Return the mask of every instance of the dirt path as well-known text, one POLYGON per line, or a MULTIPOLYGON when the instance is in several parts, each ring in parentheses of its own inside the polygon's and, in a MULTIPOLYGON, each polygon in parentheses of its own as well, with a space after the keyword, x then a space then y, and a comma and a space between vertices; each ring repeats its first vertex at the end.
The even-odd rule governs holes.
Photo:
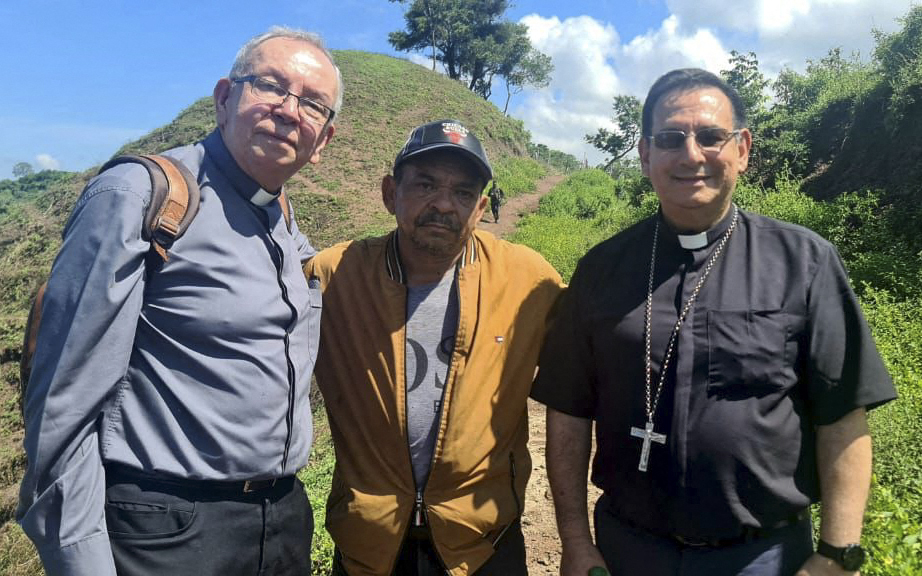
POLYGON ((493 222, 492 215, 488 207, 477 226, 482 229, 490 232, 497 236, 505 237, 515 230, 516 223, 522 216, 536 211, 540 198, 546 194, 566 177, 561 174, 552 174, 538 182, 537 188, 535 192, 514 197, 508 200, 500 209, 500 223, 493 222))
MULTIPOLYGON (((526 500, 522 523, 526 542, 529 572, 530 576, 558 575, 559 571, 560 543, 556 527, 553 503, 546 476, 545 455, 545 438, 546 422, 544 406, 529 399, 529 421, 530 435, 529 446, 533 463, 533 471, 526 493, 526 500)), ((500 223, 494 223, 489 210, 477 226, 500 236, 507 236, 515 230, 516 224, 521 217, 537 210, 539 199, 564 179, 565 175, 552 175, 538 183, 536 192, 510 199, 501 209, 500 223)), ((590 501, 594 502, 598 494, 590 488, 590 501)))

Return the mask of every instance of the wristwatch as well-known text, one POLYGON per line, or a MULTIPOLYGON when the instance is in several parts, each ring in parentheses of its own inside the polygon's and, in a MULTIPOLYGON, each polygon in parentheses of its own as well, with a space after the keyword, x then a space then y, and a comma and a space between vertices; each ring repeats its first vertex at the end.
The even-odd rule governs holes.
POLYGON ((833 546, 823 540, 819 540, 817 548, 817 553, 833 560, 841 566, 844 570, 851 571, 856 571, 860 569, 864 562, 866 557, 866 552, 859 544, 855 543, 840 547, 833 546))

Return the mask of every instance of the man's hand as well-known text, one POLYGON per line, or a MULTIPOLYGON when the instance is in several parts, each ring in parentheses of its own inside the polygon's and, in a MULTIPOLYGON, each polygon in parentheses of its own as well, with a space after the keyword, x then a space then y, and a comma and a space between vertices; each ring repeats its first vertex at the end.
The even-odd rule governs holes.
POLYGON ((586 576, 591 568, 598 567, 607 568, 606 564, 599 550, 593 545, 591 541, 582 541, 568 546, 564 546, 560 566, 560 576, 586 576))
POLYGON ((851 572, 843 570, 835 561, 815 553, 808 558, 805 563, 794 576, 860 576, 860 572, 851 572))

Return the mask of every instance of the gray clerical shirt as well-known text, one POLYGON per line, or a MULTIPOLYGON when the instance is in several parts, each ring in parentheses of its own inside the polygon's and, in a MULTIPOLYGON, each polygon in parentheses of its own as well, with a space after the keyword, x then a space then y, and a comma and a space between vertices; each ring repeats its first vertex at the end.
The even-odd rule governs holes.
POLYGON ((18 519, 38 549, 49 574, 115 574, 104 517, 104 463, 118 463, 132 468, 196 479, 225 480, 259 479, 293 474, 307 463, 312 433, 308 391, 318 344, 321 297, 319 289, 309 288, 301 266, 315 252, 293 221, 289 231, 275 196, 263 190, 238 167, 216 131, 203 142, 166 153, 183 161, 198 178, 202 197, 199 211, 186 234, 171 247, 169 261, 156 271, 147 271, 144 261, 150 245, 141 238, 142 218, 151 193, 148 173, 138 165, 118 165, 91 181, 80 197, 64 230, 62 249, 53 266, 44 303, 42 324, 25 406, 28 467, 21 487, 18 519))

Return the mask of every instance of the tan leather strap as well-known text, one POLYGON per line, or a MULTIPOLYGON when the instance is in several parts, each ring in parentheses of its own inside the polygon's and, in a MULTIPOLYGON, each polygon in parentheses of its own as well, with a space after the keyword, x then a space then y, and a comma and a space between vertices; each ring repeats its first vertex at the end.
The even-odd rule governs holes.
MULTIPOLYGON (((168 181, 168 194, 154 218, 151 233, 151 238, 156 238, 155 231, 160 231, 174 240, 178 234, 181 220, 188 210, 190 198, 185 179, 173 163, 161 156, 153 155, 143 155, 160 167, 168 181)), ((170 258, 165 248, 156 241, 152 241, 152 246, 165 262, 170 258)))
POLYGON ((279 199, 280 207, 284 216, 288 230, 291 231, 291 220, 290 207, 287 195, 283 187, 280 193, 279 199))

